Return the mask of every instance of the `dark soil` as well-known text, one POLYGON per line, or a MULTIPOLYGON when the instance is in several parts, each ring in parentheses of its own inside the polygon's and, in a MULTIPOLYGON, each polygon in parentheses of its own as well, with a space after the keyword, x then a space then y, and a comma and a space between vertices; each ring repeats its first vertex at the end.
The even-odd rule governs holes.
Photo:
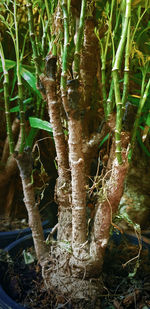
MULTIPOLYGON (((15 300, 25 306, 31 308, 43 308, 41 309, 60 308, 79 308, 83 309, 86 308, 119 309, 146 309, 150 308, 150 252, 147 250, 142 250, 141 253, 140 258, 135 258, 139 252, 139 247, 130 243, 124 238, 119 245, 111 240, 106 251, 103 273, 104 292, 100 298, 100 302, 99 306, 95 306, 94 304, 88 305, 83 302, 75 306, 70 302, 55 293, 46 291, 42 278, 40 266, 36 262, 25 265, 22 253, 18 253, 18 258, 13 263, 9 263, 9 267, 3 276, 3 280, 7 293, 15 300)), ((34 255, 32 247, 29 252, 34 255)))
POLYGON ((0 217, 0 232, 10 231, 15 230, 23 229, 29 227, 28 225, 27 218, 19 219, 5 218, 1 216, 0 217))

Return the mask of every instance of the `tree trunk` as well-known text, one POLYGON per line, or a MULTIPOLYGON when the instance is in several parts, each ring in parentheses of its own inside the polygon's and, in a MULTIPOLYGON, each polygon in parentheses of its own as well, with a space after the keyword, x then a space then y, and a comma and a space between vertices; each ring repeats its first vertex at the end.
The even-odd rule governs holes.
POLYGON ((49 267, 43 267, 43 274, 47 288, 52 287, 64 296, 74 299, 96 299, 102 291, 102 284, 101 275, 105 250, 107 244, 109 239, 109 233, 112 222, 112 216, 117 210, 123 191, 123 186, 128 167, 126 153, 126 149, 128 142, 128 134, 123 136, 123 150, 122 155, 124 159, 123 164, 119 165, 115 157, 114 146, 114 142, 112 142, 112 155, 108 163, 109 169, 102 182, 102 187, 98 189, 94 215, 92 219, 93 225, 90 231, 87 223, 86 184, 85 159, 88 158, 87 154, 92 150, 95 151, 94 146, 97 142, 96 138, 91 137, 91 141, 83 138, 82 128, 82 122, 80 118, 80 90, 78 80, 69 81, 68 86, 68 97, 64 97, 65 102, 64 106, 67 108, 69 139, 65 139, 63 134, 59 108, 56 92, 56 83, 55 79, 42 75, 41 80, 45 88, 47 97, 51 124, 53 128, 56 151, 62 156, 57 158, 58 162, 58 166, 61 165, 56 189, 57 195, 57 201, 59 204, 58 229, 58 240, 50 246, 51 264, 49 267), (69 161, 66 153, 66 149, 68 149, 69 155, 69 161), (71 191, 67 184, 70 184, 70 176, 71 178, 71 191), (68 140, 68 147, 66 143, 68 140), (69 163, 69 169, 67 165, 69 163))

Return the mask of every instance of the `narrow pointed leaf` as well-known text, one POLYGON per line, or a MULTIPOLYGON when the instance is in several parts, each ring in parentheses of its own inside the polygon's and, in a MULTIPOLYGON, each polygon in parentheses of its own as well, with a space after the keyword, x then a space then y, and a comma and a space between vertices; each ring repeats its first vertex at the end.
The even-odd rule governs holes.
POLYGON ((29 117, 30 126, 34 128, 40 129, 50 132, 52 132, 52 128, 50 123, 47 121, 45 121, 35 117, 29 117))

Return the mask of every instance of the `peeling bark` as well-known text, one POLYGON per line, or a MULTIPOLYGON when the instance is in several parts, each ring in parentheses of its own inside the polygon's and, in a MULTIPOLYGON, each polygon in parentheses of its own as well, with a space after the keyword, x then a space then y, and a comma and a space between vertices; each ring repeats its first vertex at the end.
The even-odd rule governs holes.
POLYGON ((68 103, 69 107, 68 116, 68 122, 69 138, 68 142, 69 148, 69 159, 71 171, 72 193, 72 245, 75 255, 75 251, 78 250, 78 246, 86 241, 87 230, 86 223, 86 206, 85 171, 84 158, 82 150, 82 127, 80 118, 79 99, 80 101, 79 84, 77 80, 73 80, 68 83, 68 103))
POLYGON ((59 209, 58 214, 58 220, 59 224, 58 229, 58 233, 57 235, 58 239, 62 239, 71 240, 71 212, 70 201, 71 203, 70 196, 71 192, 70 191, 70 172, 68 156, 68 149, 63 130, 60 114, 60 108, 56 93, 56 82, 54 78, 45 76, 46 75, 41 75, 40 78, 43 85, 46 91, 46 95, 48 104, 48 108, 50 120, 53 130, 53 135, 55 143, 56 151, 57 154, 58 172, 59 177, 58 177, 56 185, 56 201, 58 204, 59 209))
POLYGON ((43 75, 40 76, 41 81, 44 86, 46 90, 47 99, 48 105, 48 110, 51 124, 53 129, 53 133, 56 149, 57 157, 59 180, 61 180, 62 184, 63 185, 67 178, 68 181, 70 175, 69 170, 68 158, 67 145, 65 139, 61 121, 60 114, 60 107, 57 99, 56 92, 56 84, 55 80, 49 78, 43 75))
POLYGON ((110 177, 101 189, 100 192, 99 200, 96 206, 95 218, 94 219, 92 235, 91 249, 91 254, 96 256, 103 255, 109 239, 109 233, 111 224, 113 224, 112 219, 113 214, 115 214, 118 208, 120 200, 122 196, 125 177, 127 173, 128 167, 126 153, 124 153, 124 161, 122 165, 119 165, 116 158, 114 160, 112 163, 112 169, 108 172, 110 172, 110 177))
POLYGON ((97 99, 100 95, 100 93, 97 80, 97 71, 98 69, 96 60, 99 54, 99 45, 98 40, 94 32, 95 25, 95 21, 94 18, 88 18, 85 23, 84 38, 84 42, 83 51, 81 57, 81 61, 80 70, 81 78, 83 83, 84 95, 83 109, 85 112, 85 116, 83 120, 83 124, 84 130, 85 135, 88 135, 96 129, 97 129, 98 125, 100 121, 99 116, 97 112, 98 108, 97 99))
POLYGON ((41 265, 45 264, 45 258, 47 261, 48 255, 46 245, 44 241, 44 237, 43 230, 41 222, 40 214, 39 213, 38 206, 35 201, 35 197, 33 184, 31 183, 32 165, 32 160, 31 151, 30 149, 26 149, 22 154, 15 153, 14 156, 18 166, 22 183, 24 196, 24 201, 28 214, 29 225, 32 231, 33 240, 36 253, 38 259, 41 265))

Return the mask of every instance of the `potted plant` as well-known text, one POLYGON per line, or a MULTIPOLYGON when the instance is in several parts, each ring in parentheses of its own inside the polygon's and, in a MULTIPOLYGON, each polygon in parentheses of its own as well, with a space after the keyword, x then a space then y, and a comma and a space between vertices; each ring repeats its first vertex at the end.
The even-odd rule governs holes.
MULTIPOLYGON (((20 118, 20 139, 19 147, 16 152, 12 131, 9 95, 9 84, 8 73, 2 43, 0 41, 0 53, 4 76, 4 90, 7 130, 11 156, 15 161, 19 170, 23 188, 25 205, 27 210, 37 258, 41 265, 44 282, 48 288, 52 287, 65 297, 83 300, 91 302, 98 299, 103 290, 102 269, 105 252, 112 228, 119 228, 115 223, 114 218, 119 208, 119 204, 124 192, 124 185, 127 175, 134 173, 134 186, 137 180, 145 184, 148 191, 146 172, 137 177, 135 169, 138 152, 144 154, 145 163, 150 155, 149 148, 145 146, 144 141, 149 138, 149 117, 147 108, 145 118, 142 114, 148 98, 150 88, 149 69, 149 57, 139 44, 140 32, 135 46, 135 40, 142 23, 143 31, 146 26, 142 16, 147 16, 146 23, 148 27, 148 19, 149 5, 146 1, 143 9, 143 4, 138 8, 135 1, 128 0, 120 1, 107 1, 104 5, 103 1, 69 1, 65 0, 46 2, 41 7, 41 2, 26 0, 27 15, 29 29, 30 43, 32 50, 32 60, 35 66, 34 85, 37 90, 37 104, 34 109, 34 120, 29 118, 30 134, 26 134, 26 123, 23 99, 23 76, 27 76, 27 72, 22 68, 24 45, 21 52, 19 46, 19 23, 18 14, 21 4, 14 0, 13 7, 13 14, 9 14, 12 8, 4 13, 11 15, 12 27, 8 24, 9 17, 3 18, 3 23, 8 28, 15 47, 17 82, 16 89, 20 118), (32 181, 33 167, 32 147, 36 135, 35 128, 36 119, 41 118, 43 128, 45 124, 44 111, 46 105, 49 116, 49 129, 53 135, 56 152, 56 163, 58 174, 55 190, 55 196, 58 206, 57 246, 51 246, 52 262, 49 268, 50 256, 44 238, 38 206, 35 197, 34 185, 32 181), (97 163, 93 176, 91 171, 93 161, 97 163), (132 93, 132 87, 129 87, 133 79, 136 93, 132 93), (135 85, 138 78, 138 86, 135 85)), ((140 226, 133 225, 140 232, 140 226)), ((27 79, 32 78, 29 73, 27 79)))

